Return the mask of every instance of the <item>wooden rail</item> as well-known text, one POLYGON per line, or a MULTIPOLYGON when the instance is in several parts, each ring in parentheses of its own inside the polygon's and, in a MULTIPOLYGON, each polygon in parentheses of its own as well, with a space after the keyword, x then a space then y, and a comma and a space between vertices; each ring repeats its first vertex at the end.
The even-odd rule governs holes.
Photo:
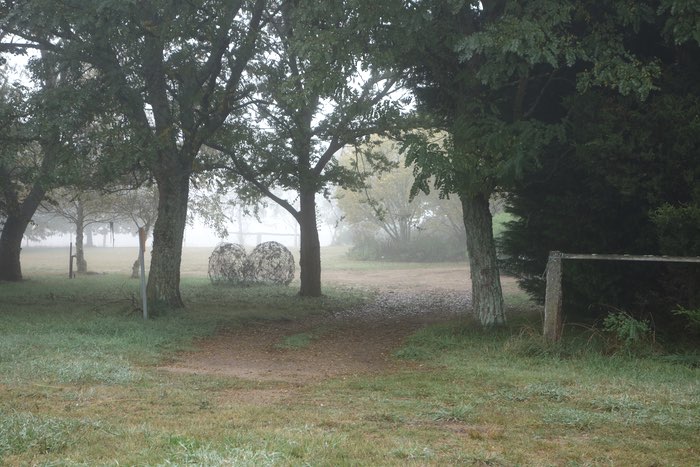
POLYGON ((649 255, 630 255, 608 254, 579 254, 561 253, 561 259, 567 259, 590 260, 632 261, 663 262, 700 263, 700 257, 661 256, 649 255))
POLYGON ((544 320, 543 337, 550 342, 556 342, 560 340, 562 331, 562 300, 563 296, 562 285, 562 275, 563 269, 562 260, 566 259, 575 260, 597 260, 620 261, 663 262, 688 263, 700 263, 700 257, 659 256, 649 255, 593 254, 580 254, 564 253, 557 251, 550 251, 546 272, 546 286, 544 312, 544 320))

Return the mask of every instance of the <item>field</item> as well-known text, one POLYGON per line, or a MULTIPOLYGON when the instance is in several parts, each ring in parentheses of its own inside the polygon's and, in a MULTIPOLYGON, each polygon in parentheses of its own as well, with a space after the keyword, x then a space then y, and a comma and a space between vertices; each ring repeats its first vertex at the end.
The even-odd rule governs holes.
POLYGON ((23 284, 0 283, 0 465, 656 465, 700 465, 700 377, 698 368, 656 353, 639 358, 623 353, 607 355, 595 348, 591 335, 570 332, 562 345, 548 348, 539 340, 540 314, 510 278, 503 278, 511 326, 496 333, 484 333, 468 318, 467 268, 460 264, 377 263, 349 261, 338 247, 324 250, 324 298, 303 300, 296 295, 296 287, 214 288, 205 277, 209 249, 187 248, 184 255, 182 293, 188 308, 184 311, 163 311, 145 323, 134 306, 138 281, 127 279, 137 251, 125 249, 88 249, 86 255, 93 274, 67 279, 67 252, 55 249, 28 249, 23 252, 23 284))

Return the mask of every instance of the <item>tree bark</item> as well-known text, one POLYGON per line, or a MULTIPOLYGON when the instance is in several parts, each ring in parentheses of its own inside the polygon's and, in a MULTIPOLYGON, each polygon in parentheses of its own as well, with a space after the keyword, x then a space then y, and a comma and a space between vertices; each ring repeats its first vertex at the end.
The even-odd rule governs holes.
POLYGON ((22 219, 16 215, 8 215, 0 237, 0 281, 22 281, 22 276, 20 258, 21 248, 21 244, 25 230, 29 221, 22 219))
POLYGON ((307 297, 318 297, 322 295, 321 290, 321 264, 320 243, 317 225, 316 212, 315 191, 302 191, 300 197, 299 225, 300 227, 300 282, 301 282, 299 295, 307 297))
POLYGON ((79 199, 76 205, 76 237, 75 241, 76 249, 76 255, 77 273, 81 273, 83 274, 87 273, 87 263, 84 254, 84 247, 83 243, 84 239, 84 224, 85 220, 83 204, 79 199))
POLYGON ((472 286, 472 294, 473 308, 482 326, 487 327, 503 326, 506 322, 502 292, 496 252, 492 229, 492 219, 489 207, 489 196, 483 193, 479 193, 475 195, 461 194, 460 199, 462 205, 464 222, 467 235, 467 249, 469 257, 472 286))
MULTIPOLYGON (((175 308, 183 308, 184 304, 181 298, 179 286, 180 282, 180 270, 184 231, 186 224, 189 190, 189 181, 190 171, 184 168, 162 165, 156 167, 156 180, 159 192, 158 215, 154 225, 152 255, 148 278, 147 293, 148 301, 163 303, 175 308)), ((170 161, 172 165, 177 165, 177 161, 170 161)))
MULTIPOLYGON (((37 181, 25 199, 20 204, 17 194, 10 185, 9 177, 2 173, 1 181, 6 184, 5 191, 6 200, 11 206, 0 236, 0 281, 19 281, 23 279, 20 260, 22 240, 26 229, 31 219, 45 195, 45 190, 37 181)), ((46 160, 42 165, 42 170, 52 167, 46 160)))

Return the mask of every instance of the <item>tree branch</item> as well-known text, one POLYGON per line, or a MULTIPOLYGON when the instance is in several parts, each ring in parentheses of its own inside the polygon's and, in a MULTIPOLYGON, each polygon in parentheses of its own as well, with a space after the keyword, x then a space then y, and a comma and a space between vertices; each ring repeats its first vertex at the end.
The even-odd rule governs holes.
POLYGON ((226 166, 218 166, 221 168, 234 172, 250 183, 261 193, 272 200, 286 210, 300 223, 300 213, 286 200, 274 194, 269 187, 258 180, 252 170, 243 163, 240 162, 235 156, 231 155, 225 147, 216 143, 207 142, 205 145, 228 156, 234 165, 234 167, 226 166))

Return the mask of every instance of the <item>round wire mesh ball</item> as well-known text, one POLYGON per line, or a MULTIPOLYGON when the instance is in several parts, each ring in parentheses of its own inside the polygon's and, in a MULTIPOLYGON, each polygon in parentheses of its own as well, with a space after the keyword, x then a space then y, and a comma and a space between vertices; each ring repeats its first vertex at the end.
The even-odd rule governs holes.
POLYGON ((209 277, 213 284, 244 284, 250 282, 251 278, 251 274, 250 265, 245 250, 241 245, 232 243, 221 243, 215 249, 209 259, 208 270, 209 277))
POLYGON ((255 281, 259 283, 288 285, 294 277, 295 269, 294 258, 291 252, 283 245, 277 242, 272 241, 258 244, 248 257, 254 274, 255 281))

